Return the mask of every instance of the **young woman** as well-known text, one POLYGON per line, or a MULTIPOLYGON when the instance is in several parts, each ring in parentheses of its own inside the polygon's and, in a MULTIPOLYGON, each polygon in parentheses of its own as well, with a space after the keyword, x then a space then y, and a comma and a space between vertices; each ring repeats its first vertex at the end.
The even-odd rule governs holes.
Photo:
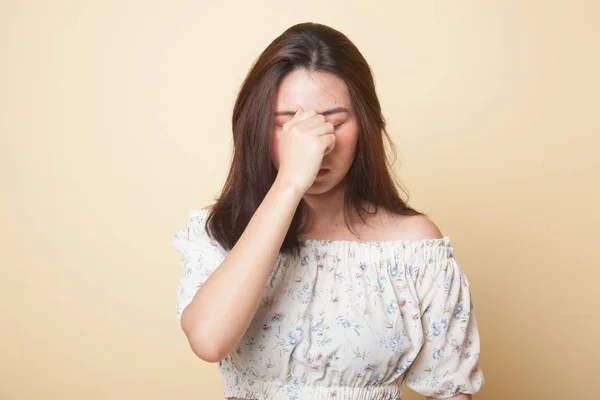
POLYGON ((481 345, 467 276, 454 258, 450 241, 427 216, 402 201, 384 149, 384 136, 394 148, 387 133, 370 68, 358 49, 343 33, 318 23, 303 23, 291 27, 273 41, 256 60, 241 87, 233 112, 234 156, 226 183, 215 205, 189 211, 187 226, 173 236, 172 246, 181 253, 182 276, 177 289, 176 314, 194 353, 207 362, 217 362, 223 377, 226 399, 326 399, 371 400, 400 399, 402 383, 429 398, 469 399, 485 382, 478 360, 481 345))

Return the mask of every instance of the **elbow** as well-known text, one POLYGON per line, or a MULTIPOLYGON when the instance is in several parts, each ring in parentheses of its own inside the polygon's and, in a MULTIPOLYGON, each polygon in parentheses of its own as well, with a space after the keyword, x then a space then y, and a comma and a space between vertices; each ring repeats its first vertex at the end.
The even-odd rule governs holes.
POLYGON ((217 363, 221 361, 226 357, 229 352, 225 351, 213 341, 213 342, 206 340, 191 338, 188 341, 193 352, 196 356, 206 362, 211 363, 217 363))
POLYGON ((229 354, 230 350, 223 341, 223 336, 213 331, 209 328, 197 322, 188 321, 184 312, 182 315, 181 324, 183 330, 186 336, 191 349, 196 356, 206 362, 213 363, 217 363, 221 361, 229 354))

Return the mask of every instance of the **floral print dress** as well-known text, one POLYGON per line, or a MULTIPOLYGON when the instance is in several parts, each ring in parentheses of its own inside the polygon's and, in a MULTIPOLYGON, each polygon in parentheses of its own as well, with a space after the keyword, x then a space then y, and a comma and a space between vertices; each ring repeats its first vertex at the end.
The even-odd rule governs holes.
MULTIPOLYGON (((373 241, 369 242, 307 239, 303 241, 300 258, 278 253, 265 287, 261 302, 247 331, 233 351, 217 365, 223 376, 224 397, 264 400, 305 400, 326 399, 349 400, 376 400, 401 399, 402 383, 424 396, 446 398, 462 393, 475 394, 483 386, 484 378, 479 362, 480 342, 475 312, 467 277, 454 257, 448 236, 434 239, 373 241)), ((176 315, 180 322, 182 311, 191 301, 199 288, 228 254, 217 242, 209 238, 204 226, 209 209, 189 211, 187 226, 172 237, 171 246, 181 254, 180 268, 182 273, 176 289, 176 315)))

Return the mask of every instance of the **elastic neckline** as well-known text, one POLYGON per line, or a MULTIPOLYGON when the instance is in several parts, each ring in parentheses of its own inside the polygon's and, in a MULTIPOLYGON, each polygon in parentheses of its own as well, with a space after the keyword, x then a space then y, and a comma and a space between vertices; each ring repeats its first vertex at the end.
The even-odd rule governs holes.
POLYGON ((373 245, 377 244, 402 245, 417 245, 421 244, 426 245, 437 245, 448 244, 450 240, 449 236, 445 235, 439 238, 409 239, 394 239, 384 240, 362 241, 347 240, 321 239, 305 239, 299 240, 299 242, 306 245, 311 244, 329 244, 352 245, 373 245))
MULTIPOLYGON (((440 246, 447 245, 451 242, 449 236, 445 235, 439 238, 409 239, 394 239, 384 240, 362 241, 335 239, 302 239, 298 241, 304 246, 307 246, 312 244, 321 245, 358 246, 394 245, 407 246, 440 246)), ((191 213, 198 212, 207 214, 210 210, 201 208, 202 209, 192 210, 191 213)))

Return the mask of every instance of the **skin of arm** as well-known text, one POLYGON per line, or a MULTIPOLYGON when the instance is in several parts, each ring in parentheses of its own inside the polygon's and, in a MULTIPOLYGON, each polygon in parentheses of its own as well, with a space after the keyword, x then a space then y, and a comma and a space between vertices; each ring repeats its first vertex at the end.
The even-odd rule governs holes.
POLYGON ((181 317, 182 328, 194 353, 203 360, 209 362, 218 362, 225 358, 242 338, 250 324, 260 302, 264 288, 282 244, 303 194, 300 190, 277 179, 252 217, 242 235, 220 265, 199 289, 190 303, 183 311, 181 317))

